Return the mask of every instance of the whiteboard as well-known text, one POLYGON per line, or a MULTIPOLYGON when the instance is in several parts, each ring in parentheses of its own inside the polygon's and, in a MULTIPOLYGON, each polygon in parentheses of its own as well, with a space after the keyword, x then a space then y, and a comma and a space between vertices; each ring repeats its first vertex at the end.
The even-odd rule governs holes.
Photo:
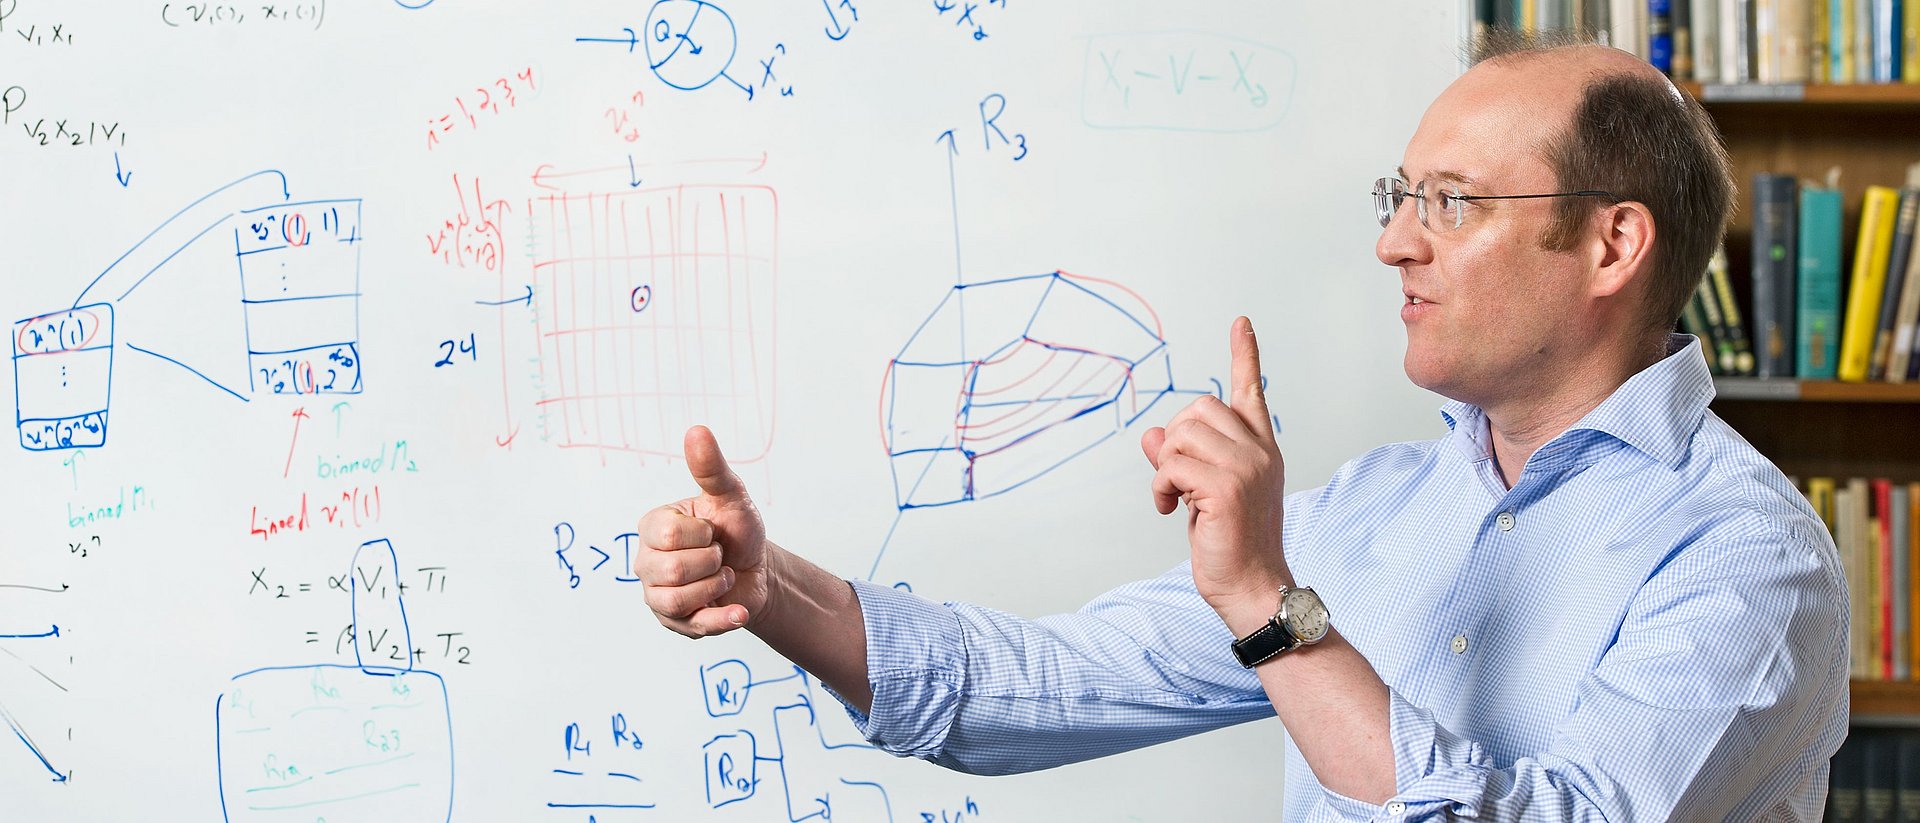
POLYGON ((1458 3, 763 2, 513 3, 472 0, 86 3, 0 0, 0 224, 14 417, 0 455, 6 534, 0 545, 0 786, 8 820, 1010 821, 1247 819, 1279 807, 1247 787, 1280 785, 1282 729, 1272 720, 1042 774, 978 779, 865 749, 833 699, 746 634, 692 643, 654 626, 628 569, 639 515, 693 490, 676 450, 687 425, 710 424, 763 507, 774 539, 842 574, 1041 616, 1184 560, 1182 523, 1153 514, 1137 437, 1225 377, 1228 321, 1246 312, 1258 327, 1293 490, 1308 488, 1367 447, 1439 434, 1438 401, 1402 376, 1398 276, 1375 261, 1367 184, 1395 165, 1425 103, 1458 73, 1458 3))

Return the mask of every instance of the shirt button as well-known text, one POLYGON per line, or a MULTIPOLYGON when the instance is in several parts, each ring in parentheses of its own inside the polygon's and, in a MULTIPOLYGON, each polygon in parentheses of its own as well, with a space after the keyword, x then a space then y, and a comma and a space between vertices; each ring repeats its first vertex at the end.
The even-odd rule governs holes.
POLYGON ((1402 814, 1405 810, 1405 803, 1398 801, 1394 801, 1387 804, 1385 808, 1389 815, 1397 816, 1402 814))
POLYGON ((1501 531, 1510 531, 1514 528, 1516 521, 1514 515, 1510 512, 1501 512, 1497 518, 1497 525, 1501 531))
POLYGON ((1468 638, 1463 634, 1459 634, 1452 638, 1450 646, 1453 653, 1458 654, 1464 653, 1468 647, 1468 638))

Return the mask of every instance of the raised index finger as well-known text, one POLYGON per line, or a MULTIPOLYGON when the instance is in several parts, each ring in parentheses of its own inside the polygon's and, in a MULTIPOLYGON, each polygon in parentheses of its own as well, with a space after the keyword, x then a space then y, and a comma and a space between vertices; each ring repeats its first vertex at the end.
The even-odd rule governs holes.
POLYGON ((1232 326, 1230 346, 1232 383, 1229 392, 1229 406, 1255 436, 1269 442, 1275 440, 1270 415, 1264 396, 1257 340, 1253 331, 1250 319, 1243 316, 1236 318, 1232 326))

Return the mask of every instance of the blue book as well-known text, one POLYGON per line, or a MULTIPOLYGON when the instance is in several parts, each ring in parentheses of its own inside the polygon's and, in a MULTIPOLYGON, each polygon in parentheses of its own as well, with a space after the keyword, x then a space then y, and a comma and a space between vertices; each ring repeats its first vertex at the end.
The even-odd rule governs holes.
POLYGON ((1796 341, 1796 374, 1804 379, 1832 380, 1836 378, 1840 333, 1840 303, 1842 268, 1842 195, 1839 189, 1808 185, 1800 190, 1796 341))
POLYGON ((1671 0, 1648 0, 1648 60, 1660 72, 1671 74, 1673 57, 1672 18, 1671 0))
POLYGON ((1754 176, 1751 280, 1752 308, 1750 315, 1757 376, 1764 378, 1793 376, 1796 363, 1796 308, 1795 271, 1798 261, 1795 211, 1797 180, 1789 175, 1759 173, 1754 176))

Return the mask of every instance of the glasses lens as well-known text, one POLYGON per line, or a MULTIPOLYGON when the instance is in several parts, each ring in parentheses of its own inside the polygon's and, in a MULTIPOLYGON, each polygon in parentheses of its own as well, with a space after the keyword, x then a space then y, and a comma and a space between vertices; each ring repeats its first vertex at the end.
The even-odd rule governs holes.
POLYGON ((1430 229, 1437 232, 1445 232, 1459 228, 1463 221, 1465 202, 1457 198, 1463 194, 1457 186, 1453 185, 1435 186, 1434 190, 1426 195, 1432 200, 1430 212, 1432 218, 1426 221, 1430 229))
POLYGON ((1396 178, 1384 177, 1376 180, 1372 190, 1377 219, 1381 227, 1387 227, 1406 194, 1403 183, 1396 178))

